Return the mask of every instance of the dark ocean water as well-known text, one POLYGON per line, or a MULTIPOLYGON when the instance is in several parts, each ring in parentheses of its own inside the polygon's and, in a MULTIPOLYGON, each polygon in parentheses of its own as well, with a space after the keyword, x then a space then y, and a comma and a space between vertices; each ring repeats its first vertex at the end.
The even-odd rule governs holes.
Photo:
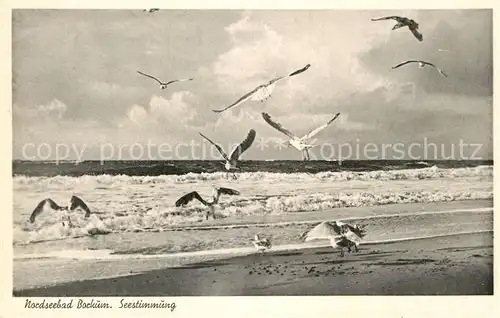
MULTIPOLYGON (((113 175, 146 176, 173 175, 181 175, 189 173, 204 173, 225 172, 222 161, 202 161, 198 160, 188 161, 99 161, 67 162, 31 161, 13 160, 13 176, 43 176, 47 177, 58 176, 71 176, 76 177, 86 175, 100 175, 104 174, 113 175)), ((315 173, 329 171, 367 171, 413 169, 435 166, 439 168, 455 168, 474 167, 484 165, 493 165, 493 160, 444 161, 382 160, 356 160, 344 161, 340 164, 334 161, 301 161, 278 160, 274 161, 240 161, 241 172, 305 173, 315 173)))

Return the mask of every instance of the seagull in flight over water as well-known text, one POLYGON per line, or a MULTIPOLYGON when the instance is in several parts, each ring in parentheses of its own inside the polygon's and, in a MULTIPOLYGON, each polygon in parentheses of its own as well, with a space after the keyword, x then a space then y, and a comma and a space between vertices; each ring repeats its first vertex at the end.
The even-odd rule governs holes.
POLYGON ((252 243, 259 252, 263 252, 268 249, 269 249, 272 247, 271 242, 268 238, 260 238, 262 237, 258 234, 256 234, 253 241, 252 239, 251 241, 252 243))
POLYGON ((280 124, 272 120, 269 114, 265 113, 262 113, 262 116, 267 123, 274 128, 289 137, 290 139, 287 143, 287 148, 291 145, 298 150, 302 152, 303 160, 310 160, 309 149, 314 147, 318 145, 312 145, 306 144, 307 140, 308 140, 317 134, 324 129, 334 121, 341 114, 338 113, 331 119, 325 124, 311 131, 302 137, 298 137, 285 128, 280 124))
POLYGON ((198 192, 194 191, 186 194, 177 200, 175 204, 176 207, 184 206, 185 205, 194 199, 196 199, 209 208, 206 214, 206 220, 208 220, 210 214, 215 220, 215 205, 218 204, 220 196, 223 194, 228 195, 237 195, 241 194, 237 191, 229 188, 219 187, 218 188, 214 187, 211 198, 211 200, 205 200, 200 196, 198 192))
POLYGON ((392 67, 392 69, 395 69, 410 63, 418 63, 419 67, 419 68, 423 68, 426 64, 427 65, 434 67, 439 73, 445 77, 449 76, 443 71, 432 63, 420 60, 409 60, 392 67))
POLYGON ((357 224, 353 226, 340 221, 335 221, 331 223, 326 221, 324 221, 304 233, 299 238, 304 241, 309 241, 319 239, 329 239, 332 247, 340 249, 340 256, 344 257, 344 248, 346 248, 350 254, 352 247, 357 252, 359 251, 358 246, 366 234, 364 227, 361 227, 357 224))
POLYGON ((403 27, 408 26, 409 29, 412 33, 419 41, 423 41, 423 35, 418 31, 419 25, 417 22, 411 19, 405 17, 395 16, 388 16, 386 17, 376 18, 372 18, 371 21, 389 20, 390 19, 394 20, 398 22, 392 29, 393 30, 403 27))
POLYGON ((66 215, 68 222, 68 224, 71 228, 72 226, 71 220, 69 216, 69 213, 78 208, 81 208, 85 213, 85 218, 89 217, 92 211, 88 207, 83 200, 78 197, 73 195, 71 198, 69 206, 60 206, 54 201, 50 198, 47 198, 41 201, 36 207, 32 213, 30 217, 30 222, 33 223, 35 222, 37 216, 41 213, 48 210, 55 211, 63 211, 67 214, 62 216, 62 223, 64 227, 65 225, 64 221, 66 215))
POLYGON ((140 74, 149 78, 153 79, 159 83, 161 87, 162 90, 166 88, 169 85, 173 83, 178 82, 192 81, 194 78, 181 79, 173 80, 167 82, 163 82, 161 81, 157 78, 153 76, 147 74, 140 71, 136 71, 140 74))
POLYGON ((307 64, 306 66, 287 75, 276 78, 270 81, 269 83, 257 86, 257 87, 237 100, 237 101, 230 105, 222 109, 218 110, 212 110, 216 113, 220 113, 231 108, 238 106, 245 102, 249 100, 256 100, 262 102, 266 99, 269 98, 274 90, 276 83, 287 78, 297 75, 307 70, 311 65, 307 64))
MULTIPOLYGON (((250 147, 255 139, 256 135, 256 131, 253 129, 251 129, 244 140, 238 145, 234 148, 229 157, 220 146, 211 140, 207 137, 200 133, 199 134, 205 139, 213 145, 219 152, 226 161, 225 164, 225 168, 227 171, 226 177, 228 178, 229 172, 234 169, 242 170, 237 165, 237 163, 242 154, 250 147)), ((233 178, 237 180, 237 178, 233 171, 233 178)))

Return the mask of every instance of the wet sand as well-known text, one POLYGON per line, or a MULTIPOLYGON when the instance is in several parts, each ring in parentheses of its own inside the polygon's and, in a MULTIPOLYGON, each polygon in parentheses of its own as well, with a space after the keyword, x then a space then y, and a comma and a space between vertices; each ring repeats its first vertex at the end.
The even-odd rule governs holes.
POLYGON ((47 287, 13 291, 14 296, 59 297, 98 296, 226 296, 277 295, 493 295, 493 232, 488 233, 456 235, 384 244, 362 245, 359 252, 347 254, 342 259, 337 251, 330 248, 315 248, 283 252, 267 252, 263 255, 255 254, 173 268, 167 268, 121 277, 73 282, 47 287))

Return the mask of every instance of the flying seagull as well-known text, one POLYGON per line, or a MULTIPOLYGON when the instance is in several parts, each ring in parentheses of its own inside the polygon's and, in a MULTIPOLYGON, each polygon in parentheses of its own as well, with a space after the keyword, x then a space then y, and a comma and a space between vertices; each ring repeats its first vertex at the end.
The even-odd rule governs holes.
POLYGON ((338 113, 331 119, 325 124, 311 131, 302 137, 298 137, 285 128, 280 124, 272 120, 269 114, 265 113, 262 113, 262 116, 267 123, 274 128, 289 137, 290 139, 287 143, 288 148, 291 145, 298 150, 302 152, 303 160, 309 160, 309 149, 314 147, 318 145, 311 145, 305 143, 314 136, 324 129, 334 121, 341 113, 338 113))
POLYGON ((214 187, 212 194, 211 200, 205 200, 200 196, 198 192, 194 191, 186 194, 177 200, 175 204, 176 207, 184 206, 185 205, 194 199, 196 199, 209 208, 206 214, 206 219, 207 221, 210 214, 215 220, 215 205, 218 204, 220 196, 223 194, 228 195, 237 195, 241 194, 238 191, 228 188, 221 187, 217 188, 214 187))
POLYGON ((285 79, 299 74, 307 70, 311 65, 307 64, 306 66, 287 75, 276 78, 270 81, 269 83, 257 86, 257 87, 237 100, 237 101, 230 105, 222 109, 218 110, 212 110, 216 113, 220 113, 226 110, 240 105, 245 102, 249 100, 255 100, 263 102, 265 99, 269 98, 274 90, 276 84, 280 81, 285 79))
MULTIPOLYGON (((220 146, 211 140, 207 137, 200 133, 199 134, 214 146, 217 147, 216 148, 225 160, 225 169, 227 170, 226 177, 227 179, 231 170, 235 169, 242 170, 237 165, 237 163, 242 154, 251 146, 256 136, 256 131, 253 129, 251 129, 248 134, 246 138, 238 145, 234 148, 229 157, 220 146)), ((233 178, 237 180, 237 178, 233 171, 233 178)))
POLYGON ((408 26, 409 29, 412 33, 419 41, 423 41, 423 35, 418 31, 419 25, 418 23, 411 19, 405 17, 395 16, 388 16, 386 17, 376 18, 372 18, 371 21, 390 20, 388 19, 396 20, 398 23, 391 29, 394 30, 403 27, 408 26))
POLYGON ((264 252, 264 250, 270 249, 272 246, 271 241, 267 238, 260 238, 262 237, 258 234, 256 234, 253 241, 252 239, 251 241, 252 243, 259 252, 264 252))
POLYGON ((181 79, 173 80, 166 82, 166 83, 161 81, 155 77, 144 73, 140 71, 137 71, 138 73, 142 75, 150 78, 153 79, 159 83, 161 87, 161 89, 164 89, 169 85, 176 82, 181 82, 190 81, 194 79, 194 78, 181 79))
POLYGON ((64 216, 67 216, 69 226, 72 226, 71 220, 68 213, 78 208, 82 209, 85 213, 85 218, 88 218, 90 216, 91 212, 87 205, 83 201, 83 200, 78 197, 73 195, 71 198, 69 206, 60 206, 50 198, 46 198, 39 203, 32 213, 30 217, 30 222, 34 223, 37 216, 41 213, 48 210, 57 211, 63 211, 67 214, 62 216, 62 222, 63 226, 65 225, 64 220, 64 216))
POLYGON ((434 67, 439 73, 445 77, 447 77, 447 74, 439 68, 437 67, 432 63, 420 60, 409 60, 392 67, 392 69, 395 69, 404 65, 411 63, 418 63, 419 67, 419 68, 423 68, 426 64, 427 65, 434 67))
POLYGON ((325 221, 317 225, 313 228, 303 233, 300 237, 301 240, 308 241, 319 239, 329 239, 332 247, 340 249, 340 256, 344 257, 344 248, 347 248, 350 254, 352 246, 358 253, 358 246, 366 233, 365 229, 357 225, 352 226, 348 224, 339 221, 329 222, 325 221))
POLYGON ((143 12, 153 13, 160 10, 159 8, 152 8, 148 9, 144 9, 143 12))

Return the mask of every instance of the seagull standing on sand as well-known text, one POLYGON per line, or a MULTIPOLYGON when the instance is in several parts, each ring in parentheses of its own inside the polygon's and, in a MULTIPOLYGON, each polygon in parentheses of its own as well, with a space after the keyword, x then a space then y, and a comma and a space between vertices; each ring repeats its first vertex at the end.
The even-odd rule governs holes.
POLYGON ((71 220, 68 213, 78 208, 82 209, 85 213, 85 218, 88 218, 90 216, 91 212, 87 205, 83 201, 83 200, 78 197, 73 195, 71 198, 69 206, 60 206, 50 198, 46 198, 39 203, 32 213, 30 217, 30 222, 34 223, 37 216, 41 213, 48 210, 51 211, 62 211, 67 212, 62 217, 62 223, 64 227, 65 225, 64 221, 66 215, 68 222, 68 224, 71 228, 72 226, 71 220))
MULTIPOLYGON (((211 140, 207 137, 200 133, 199 134, 205 139, 213 145, 219 152, 226 161, 225 164, 225 169, 227 170, 226 177, 227 179, 231 170, 235 169, 242 170, 237 165, 237 163, 242 154, 251 146, 256 136, 256 130, 251 129, 248 134, 246 138, 237 146, 233 150, 229 157, 220 146, 211 140)), ((233 171, 233 179, 238 179, 233 171)))
POLYGON ((285 79, 299 74, 307 70, 311 66, 308 63, 306 66, 287 75, 276 78, 270 81, 269 83, 258 86, 250 92, 246 94, 232 104, 222 109, 218 110, 212 110, 216 113, 220 113, 231 108, 238 106, 249 100, 256 100, 262 102, 270 97, 275 88, 275 85, 280 81, 285 79))
POLYGON ((251 241, 255 247, 259 252, 263 252, 266 250, 271 248, 272 247, 271 242, 268 238, 261 238, 259 234, 256 234, 254 240, 251 240, 251 241))
POLYGON ((198 192, 194 191, 186 194, 177 200, 175 204, 176 207, 184 206, 185 205, 194 199, 196 199, 209 208, 206 214, 206 219, 207 221, 210 214, 215 220, 215 205, 218 204, 220 196, 223 194, 228 195, 237 195, 241 194, 237 191, 229 188, 220 187, 218 188, 214 187, 212 194, 211 200, 205 200, 200 196, 198 192))
POLYGON ((394 30, 403 27, 408 26, 409 29, 412 33, 419 41, 423 41, 423 35, 418 31, 419 25, 418 23, 411 19, 405 17, 395 16, 388 16, 386 17, 376 18, 372 18, 371 21, 390 20, 388 19, 396 20, 398 23, 391 29, 394 30))
POLYGON ((173 83, 178 82, 192 81, 194 78, 172 80, 168 82, 163 82, 157 78, 155 77, 139 71, 136 71, 140 74, 147 77, 152 79, 156 81, 160 84, 162 90, 166 88, 169 85, 173 83))
POLYGON ((445 77, 447 77, 447 74, 439 68, 437 67, 432 63, 420 60, 409 60, 392 67, 392 69, 395 69, 408 64, 411 63, 418 63, 419 67, 419 68, 423 68, 426 64, 427 65, 434 67, 439 73, 445 77))
POLYGON ((325 124, 311 131, 305 135, 299 138, 292 133, 286 129, 280 124, 272 120, 269 114, 265 113, 262 113, 262 116, 267 123, 274 128, 289 137, 291 139, 287 142, 287 146, 291 145, 298 150, 302 152, 303 160, 309 160, 310 158, 309 153, 309 149, 314 147, 318 145, 311 145, 305 143, 314 136, 324 129, 334 121, 341 113, 338 113, 331 119, 325 124))
POLYGON ((357 225, 352 226, 348 224, 339 221, 329 222, 326 221, 319 224, 313 228, 303 233, 300 237, 301 240, 308 241, 319 239, 329 239, 332 247, 340 249, 340 256, 344 257, 344 248, 347 248, 349 253, 351 252, 351 248, 354 247, 355 251, 358 252, 358 247, 366 232, 364 228, 362 228, 357 225))

